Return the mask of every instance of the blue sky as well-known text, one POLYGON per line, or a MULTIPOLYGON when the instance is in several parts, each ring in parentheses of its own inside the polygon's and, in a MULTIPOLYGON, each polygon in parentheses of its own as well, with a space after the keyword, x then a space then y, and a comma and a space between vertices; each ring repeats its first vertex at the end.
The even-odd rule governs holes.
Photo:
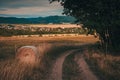
POLYGON ((42 17, 46 16, 57 15, 62 15, 62 13, 63 7, 61 6, 60 5, 58 2, 55 2, 51 4, 50 5, 48 0, 0 0, 0 16, 3 17, 38 17, 42 16, 42 17))

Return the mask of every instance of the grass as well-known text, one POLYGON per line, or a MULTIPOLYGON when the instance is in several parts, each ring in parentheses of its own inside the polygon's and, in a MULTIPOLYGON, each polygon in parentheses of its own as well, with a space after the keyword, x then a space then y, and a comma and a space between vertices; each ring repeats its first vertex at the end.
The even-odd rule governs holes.
POLYGON ((28 74, 31 72, 28 72, 32 70, 32 69, 29 65, 27 68, 27 65, 22 64, 12 60, 8 60, 10 61, 2 62, 1 61, 0 69, 1 73, 0 71, 0 80, 23 80, 21 79, 25 80, 23 78, 24 74, 28 74))
POLYGON ((22 38, 4 37, 0 37, 0 80, 46 80, 47 76, 48 76, 52 66, 57 58, 58 57, 64 52, 71 49, 76 49, 81 47, 79 45, 83 43, 93 43, 99 40, 97 39, 95 39, 91 36, 85 37, 87 36, 70 36, 68 37, 32 37, 22 38), (35 46, 40 48, 40 52, 39 63, 35 66, 18 62, 15 58, 16 52, 16 50, 22 46, 27 46, 30 45, 35 46))
POLYGON ((93 46, 89 46, 84 53, 85 53, 85 56, 86 60, 90 66, 90 67, 94 72, 97 76, 98 74, 98 77, 102 80, 120 80, 120 56, 114 56, 109 54, 105 55, 105 53, 99 49, 98 50, 98 46, 94 45, 93 46))

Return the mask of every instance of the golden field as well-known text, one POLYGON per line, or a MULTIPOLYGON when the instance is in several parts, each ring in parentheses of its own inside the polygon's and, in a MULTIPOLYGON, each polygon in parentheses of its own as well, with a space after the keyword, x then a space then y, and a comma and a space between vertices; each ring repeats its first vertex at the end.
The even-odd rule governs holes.
POLYGON ((80 36, 63 36, 45 37, 0 37, 0 80, 48 80, 46 79, 49 74, 51 67, 52 67, 51 64, 54 64, 55 59, 62 53, 68 50, 79 48, 80 48, 79 45, 84 44, 89 44, 97 42, 99 40, 96 38, 93 37, 95 36, 78 35, 80 36), (23 46, 28 46, 31 45, 36 47, 40 47, 41 49, 40 53, 41 57, 39 57, 39 61, 36 66, 32 65, 26 64, 20 62, 16 60, 16 52, 18 49, 19 48, 23 46))
MULTIPOLYGON (((56 59, 63 53, 67 51, 78 49, 83 49, 84 47, 83 55, 84 53, 84 57, 89 65, 89 66, 98 77, 102 80, 119 80, 120 68, 120 57, 118 56, 107 55, 106 57, 104 54, 104 52, 101 52, 99 46, 93 45, 88 45, 90 44, 94 44, 97 42, 99 42, 99 39, 94 37, 93 35, 85 36, 87 35, 79 35, 75 36, 53 36, 35 37, 0 37, 0 80, 48 80, 47 78, 50 73, 52 66, 53 68, 52 64, 54 64, 56 59), (23 46, 32 46, 39 47, 40 49, 40 54, 39 52, 40 57, 38 59, 38 63, 37 61, 36 65, 32 65, 19 62, 16 58, 16 53, 19 48, 23 46), (81 45, 85 45, 86 43, 86 47, 81 45)), ((69 69, 71 74, 71 71, 75 75, 71 77, 73 77, 79 74, 76 73, 77 69, 76 64, 74 64, 73 57, 73 55, 71 55, 71 58, 68 58, 66 64, 64 64, 63 63, 64 70, 69 69), (64 66, 68 66, 66 67, 65 68, 64 66), (70 62, 73 61, 73 63, 70 62)), ((64 78, 69 73, 69 72, 65 72, 67 73, 63 73, 64 78)))

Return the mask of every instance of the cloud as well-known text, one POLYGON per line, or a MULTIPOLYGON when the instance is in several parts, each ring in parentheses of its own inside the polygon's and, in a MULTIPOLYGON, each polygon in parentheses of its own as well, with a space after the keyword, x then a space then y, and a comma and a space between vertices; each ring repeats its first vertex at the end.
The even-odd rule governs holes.
POLYGON ((47 0, 1 0, 0 5, 1 8, 15 8, 28 7, 34 7, 41 6, 45 6, 49 4, 49 1, 47 0))
POLYGON ((53 15, 51 14, 56 15, 58 15, 56 14, 61 15, 62 11, 63 8, 62 8, 58 2, 55 2, 51 4, 50 5, 48 0, 1 0, 0 5, 0 14, 13 15, 31 15, 38 16, 36 15, 40 16, 38 15, 42 16, 53 15))

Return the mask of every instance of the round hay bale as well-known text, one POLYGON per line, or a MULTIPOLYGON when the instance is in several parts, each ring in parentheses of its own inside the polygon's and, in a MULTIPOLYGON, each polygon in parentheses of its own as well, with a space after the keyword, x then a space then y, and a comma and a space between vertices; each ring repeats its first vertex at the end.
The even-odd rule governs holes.
POLYGON ((38 52, 36 47, 32 46, 24 46, 20 48, 17 50, 16 56, 16 60, 17 59, 21 62, 33 64, 36 63, 37 58, 38 56, 38 52))

